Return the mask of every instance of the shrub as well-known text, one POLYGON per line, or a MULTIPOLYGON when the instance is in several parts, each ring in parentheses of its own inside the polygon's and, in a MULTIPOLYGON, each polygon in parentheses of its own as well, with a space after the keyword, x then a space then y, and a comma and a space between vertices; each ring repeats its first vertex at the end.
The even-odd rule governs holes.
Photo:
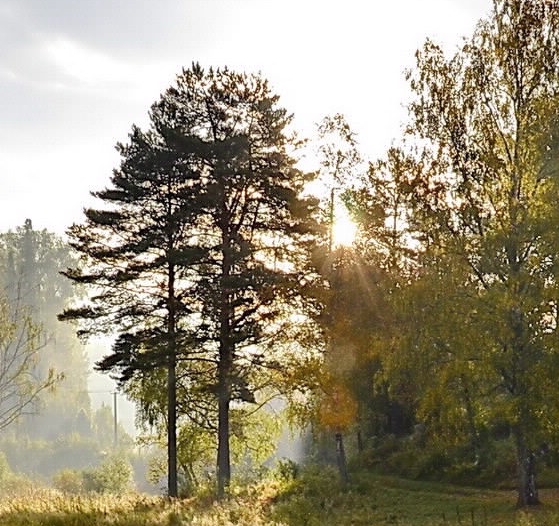
POLYGON ((5 454, 4 452, 0 452, 0 485, 4 485, 13 475, 13 473, 11 469, 5 454))
POLYGON ((290 459, 280 459, 277 464, 273 473, 274 478, 281 482, 289 482, 297 478, 299 474, 300 470, 299 465, 294 461, 290 459))
POLYGON ((15 494, 24 493, 33 487, 37 487, 38 483, 37 481, 33 481, 25 475, 13 473, 5 454, 0 451, 0 493, 4 495, 7 494, 15 494))
POLYGON ((85 483, 86 490, 102 493, 125 493, 131 489, 133 478, 133 470, 131 464, 125 458, 115 456, 109 458, 97 469, 90 472, 86 472, 85 483))
POLYGON ((73 494, 77 494, 87 492, 121 494, 130 491, 132 487, 133 475, 133 470, 131 465, 124 457, 109 457, 98 469, 79 470, 64 470, 56 474, 53 479, 53 484, 55 488, 66 493, 73 494))
POLYGON ((68 494, 79 494, 84 492, 84 479, 83 472, 75 470, 66 469, 56 473, 53 477, 53 484, 54 488, 68 494))

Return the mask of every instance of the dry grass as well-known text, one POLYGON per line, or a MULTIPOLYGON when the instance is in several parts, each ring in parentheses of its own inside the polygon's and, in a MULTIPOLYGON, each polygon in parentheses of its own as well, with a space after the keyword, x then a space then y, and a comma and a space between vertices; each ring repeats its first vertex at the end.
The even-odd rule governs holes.
POLYGON ((262 506, 256 501, 248 504, 247 497, 231 497, 225 504, 217 504, 211 499, 170 500, 165 498, 133 494, 123 496, 105 495, 65 495, 58 491, 38 489, 15 495, 6 495, 0 501, 0 525, 5 526, 29 526, 33 525, 64 526, 164 526, 172 526, 186 524, 201 526, 223 526, 236 525, 257 526, 275 523, 266 517, 262 506))
POLYGON ((5 526, 173 526, 184 525, 209 526, 346 526, 391 526, 481 526, 494 525, 527 526, 559 526, 559 490, 544 490, 541 494, 543 505, 534 510, 518 511, 514 508, 514 493, 509 491, 485 491, 438 484, 413 482, 392 478, 367 475, 356 477, 347 491, 341 491, 331 471, 306 475, 288 483, 272 482, 255 486, 236 492, 224 503, 218 504, 209 497, 185 500, 173 500, 134 494, 123 496, 91 495, 85 496, 69 496, 53 490, 29 490, 19 494, 5 495, 0 501, 0 525, 5 526))

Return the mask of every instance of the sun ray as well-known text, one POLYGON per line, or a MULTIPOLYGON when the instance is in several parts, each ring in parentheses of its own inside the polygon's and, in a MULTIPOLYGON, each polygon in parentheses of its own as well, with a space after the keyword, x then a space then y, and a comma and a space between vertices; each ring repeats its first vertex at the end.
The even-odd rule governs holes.
POLYGON ((339 207, 334 218, 334 222, 332 228, 332 239, 333 247, 338 247, 342 246, 346 247, 350 246, 354 243, 357 232, 357 227, 350 217, 348 211, 343 207, 339 207))

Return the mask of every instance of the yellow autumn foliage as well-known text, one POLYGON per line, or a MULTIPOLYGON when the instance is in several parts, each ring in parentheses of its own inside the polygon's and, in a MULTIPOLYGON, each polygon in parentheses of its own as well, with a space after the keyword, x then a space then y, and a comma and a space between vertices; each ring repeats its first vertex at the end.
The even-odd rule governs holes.
POLYGON ((347 388, 339 383, 331 387, 324 395, 321 401, 319 411, 320 423, 326 428, 336 432, 341 432, 345 431, 353 425, 357 416, 357 403, 347 388))

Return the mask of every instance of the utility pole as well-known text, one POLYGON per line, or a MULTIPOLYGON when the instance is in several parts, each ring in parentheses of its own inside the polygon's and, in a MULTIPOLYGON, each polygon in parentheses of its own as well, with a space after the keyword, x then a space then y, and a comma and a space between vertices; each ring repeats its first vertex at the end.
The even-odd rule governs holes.
MULTIPOLYGON (((343 434, 341 429, 337 429, 335 433, 336 453, 337 464, 342 484, 347 485, 349 478, 343 438, 343 434)), ((329 278, 330 287, 333 287, 333 275, 334 271, 333 267, 334 263, 332 255, 333 247, 333 240, 335 213, 335 192, 341 188, 336 187, 332 187, 330 192, 329 229, 329 250, 328 255, 330 259, 329 278)), ((333 339, 331 334, 330 337, 330 347, 333 347, 333 339)), ((331 303, 330 307, 333 312, 333 306, 331 303)), ((338 400, 336 406, 342 401, 338 400)))
POLYGON ((118 421, 117 414, 117 392, 116 390, 112 393, 113 395, 113 405, 114 427, 114 446, 116 450, 116 448, 118 444, 118 438, 117 425, 118 421))
POLYGON ((331 256, 333 247, 333 233, 335 216, 334 213, 335 207, 334 203, 335 199, 335 192, 341 188, 336 187, 332 187, 330 193, 330 201, 329 206, 330 204, 329 215, 329 228, 328 237, 329 245, 328 255, 331 256))

